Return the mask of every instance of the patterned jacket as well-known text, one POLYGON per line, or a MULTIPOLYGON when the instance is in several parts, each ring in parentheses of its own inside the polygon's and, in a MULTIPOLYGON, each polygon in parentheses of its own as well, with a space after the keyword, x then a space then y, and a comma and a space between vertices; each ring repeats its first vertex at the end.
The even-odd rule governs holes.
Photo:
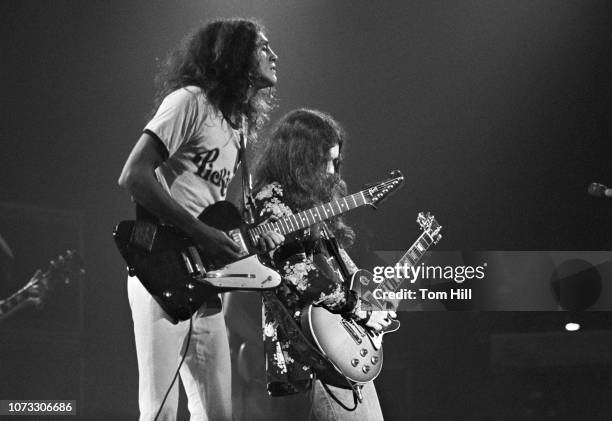
MULTIPOLYGON (((282 276, 282 284, 274 290, 274 295, 287 311, 281 311, 272 303, 270 294, 264 294, 263 305, 263 334, 268 392, 274 396, 286 395, 304 390, 308 387, 313 376, 313 349, 310 344, 302 343, 300 336, 291 331, 297 325, 287 322, 288 317, 282 317, 282 313, 289 314, 299 326, 301 311, 308 304, 320 305, 332 312, 348 317, 359 319, 359 301, 355 293, 345 287, 336 259, 330 249, 331 242, 336 240, 323 234, 314 240, 309 231, 322 228, 312 228, 288 237, 283 245, 270 254, 270 262, 282 276)), ((270 217, 283 217, 293 213, 292 209, 283 202, 283 188, 276 182, 262 188, 255 196, 255 203, 262 221, 270 217)), ((343 249, 339 249, 346 268, 352 273, 358 269, 343 249)))

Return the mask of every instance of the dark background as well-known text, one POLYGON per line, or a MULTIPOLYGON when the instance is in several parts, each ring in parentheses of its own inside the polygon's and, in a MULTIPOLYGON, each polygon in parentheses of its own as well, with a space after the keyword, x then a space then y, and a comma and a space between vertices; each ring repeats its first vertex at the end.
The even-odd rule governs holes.
MULTIPOLYGON (((272 46, 278 55, 278 105, 272 121, 291 109, 304 106, 329 111, 351 134, 344 175, 351 189, 384 178, 391 169, 401 169, 408 180, 404 188, 378 210, 358 210, 348 218, 373 250, 403 250, 417 237, 416 212, 431 210, 445 229, 438 250, 609 250, 612 245, 609 217, 612 203, 586 195, 587 185, 593 181, 611 184, 612 4, 608 1, 398 1, 388 2, 320 1, 30 1, 0 1, 2 106, 0 132, 2 155, 0 201, 77 212, 82 216, 80 250, 86 259, 88 275, 83 284, 83 329, 78 330, 80 363, 57 378, 42 371, 10 373, 1 399, 25 397, 4 395, 7 390, 30 390, 32 399, 43 395, 33 384, 59 384, 78 373, 78 396, 55 396, 51 387, 43 386, 49 398, 78 399, 82 419, 134 419, 137 414, 137 373, 123 264, 110 237, 115 223, 132 216, 132 203, 116 184, 122 165, 144 126, 153 100, 153 79, 157 61, 189 31, 210 18, 240 16, 261 18, 272 46)), ((559 335, 563 313, 482 313, 428 312, 402 318, 404 329, 387 340, 386 369, 379 380, 379 391, 387 419, 610 419, 609 360, 591 362, 578 356, 611 340, 606 335, 575 342, 543 342, 534 332, 559 335), (576 351, 563 362, 543 366, 528 358, 524 366, 507 368, 505 362, 521 360, 515 355, 500 357, 494 350, 500 335, 516 335, 544 359, 565 345, 576 351)), ((590 313, 591 326, 604 335, 610 326, 608 313, 590 313)), ((4 353, 4 368, 26 358, 17 350, 4 353)), ((46 263, 31 260, 31 272, 46 263)), ((36 233, 24 240, 36 247, 36 233)))

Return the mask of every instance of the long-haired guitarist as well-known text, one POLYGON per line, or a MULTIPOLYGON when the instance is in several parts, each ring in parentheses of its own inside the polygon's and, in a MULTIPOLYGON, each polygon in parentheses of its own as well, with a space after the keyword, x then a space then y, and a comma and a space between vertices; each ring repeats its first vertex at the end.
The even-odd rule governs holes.
MULTIPOLYGON (((251 138, 266 120, 272 105, 273 88, 277 82, 276 71, 277 55, 273 52, 261 26, 257 22, 241 19, 227 19, 210 22, 196 31, 171 53, 158 74, 155 112, 128 158, 119 179, 119 185, 129 191, 137 204, 137 218, 159 221, 176 226, 209 253, 237 259, 240 248, 224 233, 200 222, 197 217, 207 206, 225 198, 228 185, 236 169, 240 147, 240 130, 251 138)), ((128 280, 128 293, 133 318, 139 374, 139 397, 140 421, 176 419, 178 400, 178 382, 174 385, 165 399, 181 357, 186 355, 180 370, 181 379, 186 391, 191 420, 232 420, 230 360, 227 334, 219 297, 215 296, 203 304, 192 318, 193 328, 188 343, 189 321, 173 324, 157 303, 135 277, 128 280)), ((271 250, 284 240, 278 233, 265 233, 262 246, 271 250)))
MULTIPOLYGON (((317 358, 314 350, 295 329, 300 322, 300 311, 306 306, 313 303, 351 319, 355 319, 377 331, 390 324, 388 317, 396 314, 384 312, 367 313, 359 309, 359 297, 344 284, 343 279, 357 269, 343 248, 354 242, 354 231, 338 217, 328 223, 315 226, 290 238, 271 254, 271 262, 283 277, 283 283, 273 292, 264 293, 264 346, 266 359, 268 392, 273 396, 281 396, 311 389, 314 414, 317 420, 382 420, 382 414, 375 388, 372 382, 366 384, 362 389, 363 403, 356 405, 353 390, 334 386, 319 378, 326 376, 309 363, 317 358)), ((300 109, 289 112, 280 120, 262 151, 256 173, 256 202, 261 218, 282 217, 346 195, 346 186, 340 175, 340 171, 346 135, 340 125, 328 114, 316 110, 300 109)))

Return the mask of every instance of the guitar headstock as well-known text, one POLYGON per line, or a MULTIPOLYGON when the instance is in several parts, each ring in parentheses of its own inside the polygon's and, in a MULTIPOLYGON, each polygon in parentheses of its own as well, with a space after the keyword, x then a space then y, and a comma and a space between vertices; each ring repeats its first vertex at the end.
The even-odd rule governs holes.
POLYGON ((386 180, 377 184, 368 186, 366 190, 364 190, 364 196, 368 204, 376 208, 377 205, 381 203, 403 185, 404 181, 404 177, 400 170, 394 170, 390 173, 390 177, 386 180))
POLYGON ((0 307, 0 319, 15 311, 22 306, 28 304, 42 305, 47 293, 56 283, 65 284, 69 284, 71 281, 81 279, 85 273, 83 266, 83 259, 73 250, 69 250, 65 253, 58 256, 55 260, 51 260, 49 266, 44 272, 40 269, 37 270, 27 284, 18 291, 3 301, 0 307))
POLYGON ((422 230, 427 233, 431 237, 434 244, 437 244, 442 237, 440 233, 442 226, 436 221, 435 217, 428 212, 427 213, 419 212, 417 219, 417 222, 422 230))
POLYGON ((42 278, 48 283, 62 283, 67 284, 74 280, 82 278, 85 273, 83 266, 83 260, 79 254, 74 250, 68 250, 63 254, 58 256, 56 260, 51 260, 47 270, 42 274, 42 278))

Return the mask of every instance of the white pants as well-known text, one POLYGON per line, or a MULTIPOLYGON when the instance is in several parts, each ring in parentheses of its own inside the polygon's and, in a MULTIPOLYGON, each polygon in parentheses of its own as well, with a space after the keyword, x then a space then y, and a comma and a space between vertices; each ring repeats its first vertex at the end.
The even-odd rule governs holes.
MULTIPOLYGON (((193 317, 193 329, 186 357, 180 371, 180 377, 185 389, 192 421, 232 421, 231 398, 231 371, 229 346, 225 322, 218 296, 215 296, 203 305, 193 317)), ((187 334, 189 330, 189 320, 174 324, 170 322, 165 313, 136 277, 129 277, 128 282, 128 295, 133 318, 139 375, 139 399, 140 421, 152 421, 160 407, 164 396, 172 380, 185 349, 187 334)), ((167 397, 158 421, 176 420, 178 400, 178 380, 167 397)))

